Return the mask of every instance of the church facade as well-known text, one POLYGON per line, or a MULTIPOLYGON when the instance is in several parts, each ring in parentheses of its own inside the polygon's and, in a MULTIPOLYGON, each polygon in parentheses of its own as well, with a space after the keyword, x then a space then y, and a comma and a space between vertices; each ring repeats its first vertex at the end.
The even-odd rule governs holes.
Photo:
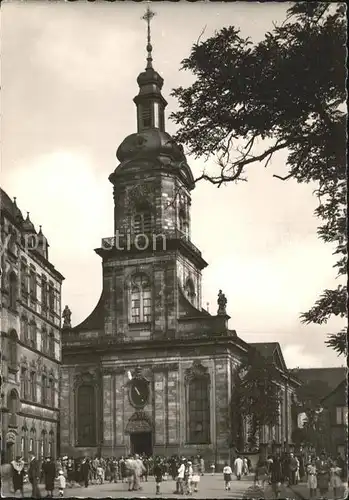
MULTIPOLYGON (((202 271, 207 265, 200 251, 191 241, 191 193, 195 185, 193 176, 182 150, 165 130, 165 100, 161 93, 163 79, 152 67, 151 45, 148 41, 147 68, 138 76, 139 94, 134 98, 137 114, 137 132, 127 137, 117 149, 118 166, 109 178, 114 191, 114 236, 102 240, 101 248, 94 250, 102 260, 103 288, 99 302, 88 318, 72 329, 68 314, 62 333, 61 406, 60 421, 61 453, 71 455, 90 455, 119 456, 134 452, 165 455, 179 454, 186 455, 200 454, 218 464, 230 459, 232 446, 232 420, 235 409, 231 409, 234 373, 250 347, 228 325, 225 296, 219 293, 217 315, 212 315, 202 308, 202 271)), ((291 422, 286 410, 292 388, 286 370, 284 417, 279 437, 280 443, 289 440, 291 422)))

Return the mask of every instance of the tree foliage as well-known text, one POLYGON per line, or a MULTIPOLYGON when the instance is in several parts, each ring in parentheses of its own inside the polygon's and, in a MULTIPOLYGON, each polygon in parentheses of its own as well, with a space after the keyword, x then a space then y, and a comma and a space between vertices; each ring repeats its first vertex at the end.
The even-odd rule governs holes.
MULTIPOLYGON (((266 167, 277 152, 283 150, 287 155, 284 172, 275 176, 282 180, 293 179, 300 183, 315 183, 319 204, 315 212, 320 221, 318 234, 321 239, 335 246, 337 275, 345 275, 347 262, 346 233, 346 116, 344 109, 346 98, 346 23, 344 3, 312 2, 299 2, 291 7, 284 23, 266 34, 264 39, 256 44, 241 36, 240 31, 233 26, 224 28, 212 37, 193 46, 190 56, 182 61, 182 68, 193 73, 196 81, 187 88, 180 87, 172 91, 179 103, 179 111, 172 114, 172 118, 179 128, 175 139, 186 146, 189 153, 196 156, 217 157, 218 169, 215 174, 202 173, 196 180, 205 179, 219 187, 224 183, 245 180, 248 168, 262 162, 266 167)), ((347 317, 347 287, 339 285, 338 289, 325 291, 313 308, 300 316, 304 323, 324 323, 333 315, 347 317)), ((330 335, 328 344, 342 354, 345 350, 345 332, 330 335)))
MULTIPOLYGON (((252 446, 256 443, 258 434, 264 425, 276 425, 278 421, 281 399, 278 385, 276 383, 279 379, 279 373, 273 364, 266 359, 255 349, 251 348, 250 352, 238 369, 233 396, 233 413, 238 407, 240 416, 249 423, 249 433, 248 440, 252 446)), ((241 448, 241 435, 236 440, 241 448)))

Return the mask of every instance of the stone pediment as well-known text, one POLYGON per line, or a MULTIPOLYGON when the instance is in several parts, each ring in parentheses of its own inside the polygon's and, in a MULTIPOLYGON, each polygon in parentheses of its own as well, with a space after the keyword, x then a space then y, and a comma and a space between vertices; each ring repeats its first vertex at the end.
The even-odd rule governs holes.
POLYGON ((125 428, 125 432, 131 434, 131 433, 150 432, 152 431, 152 422, 149 416, 143 411, 138 411, 133 414, 130 418, 125 428))

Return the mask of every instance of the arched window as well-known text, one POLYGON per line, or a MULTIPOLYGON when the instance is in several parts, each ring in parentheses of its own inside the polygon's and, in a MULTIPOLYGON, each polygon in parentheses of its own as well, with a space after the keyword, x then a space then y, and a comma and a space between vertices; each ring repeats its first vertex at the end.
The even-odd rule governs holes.
POLYGON ((17 334, 15 330, 10 331, 9 340, 9 368, 13 370, 17 370, 18 369, 17 350, 17 341, 18 339, 17 334))
POLYGON ((131 298, 131 323, 151 322, 151 310, 152 308, 151 291, 149 279, 145 274, 139 274, 132 279, 131 298))
POLYGON ((8 419, 9 426, 16 427, 17 427, 17 413, 19 410, 19 398, 18 394, 16 390, 12 389, 8 397, 9 421, 8 419))
POLYGON ((187 391, 188 442, 192 444, 208 444, 210 441, 210 378, 205 368, 200 365, 195 365, 192 369, 188 370, 186 377, 187 391))
POLYGON ((13 310, 17 310, 17 304, 18 286, 17 277, 15 273, 11 272, 9 276, 9 308, 13 310))
POLYGON ((94 386, 89 384, 82 384, 77 388, 76 404, 77 422, 76 420, 77 442, 78 446, 96 446, 96 398, 94 386))
POLYGON ((35 321, 31 321, 29 329, 30 337, 30 346, 36 349, 37 345, 36 338, 36 332, 37 330, 35 321))
POLYGON ((48 386, 48 404, 53 407, 54 407, 54 381, 53 377, 49 377, 48 386))
POLYGON ((185 289, 185 294, 187 298, 190 302, 193 302, 195 298, 196 294, 195 293, 195 287, 193 282, 191 278, 189 278, 186 280, 185 289))
POLYGON ((50 356, 54 357, 55 351, 55 346, 54 333, 52 330, 49 335, 49 340, 48 351, 50 356))

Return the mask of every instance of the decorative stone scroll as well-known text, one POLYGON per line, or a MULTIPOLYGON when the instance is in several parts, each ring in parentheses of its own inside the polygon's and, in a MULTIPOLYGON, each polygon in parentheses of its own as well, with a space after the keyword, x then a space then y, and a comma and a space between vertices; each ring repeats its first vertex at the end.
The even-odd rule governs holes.
POLYGON ((153 429, 152 422, 149 416, 143 411, 138 411, 133 414, 130 418, 127 424, 125 429, 125 433, 130 433, 151 432, 153 429))
POLYGON ((91 371, 86 371, 84 372, 75 374, 74 381, 74 389, 77 389, 80 385, 87 384, 97 385, 98 382, 96 373, 91 371))
POLYGON ((185 384, 189 384, 192 380, 202 378, 200 379, 205 379, 209 384, 210 380, 210 376, 208 372, 208 368, 203 366, 198 360, 195 360, 192 366, 185 371, 185 384))

